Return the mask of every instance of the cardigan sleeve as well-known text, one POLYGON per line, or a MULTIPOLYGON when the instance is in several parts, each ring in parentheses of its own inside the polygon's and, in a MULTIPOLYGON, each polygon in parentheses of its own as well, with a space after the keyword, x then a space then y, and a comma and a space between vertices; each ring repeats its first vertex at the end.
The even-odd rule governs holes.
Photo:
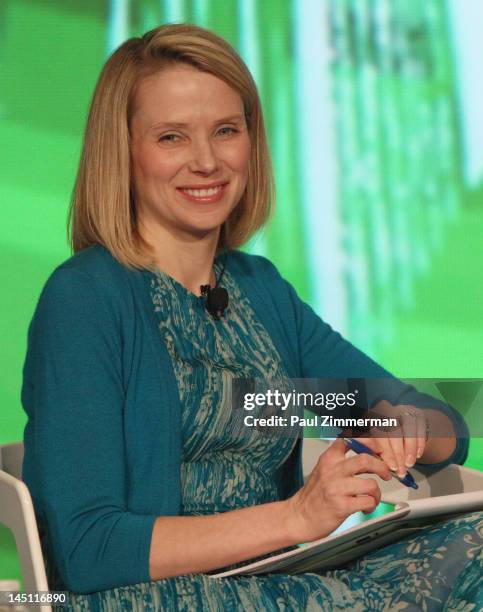
POLYGON ((424 408, 433 408, 444 412, 451 420, 456 433, 457 443, 455 450, 448 459, 435 465, 439 468, 452 463, 463 464, 467 457, 469 444, 469 433, 465 421, 455 409, 429 395, 418 392, 414 387, 403 383, 335 331, 317 315, 311 307, 300 299, 292 285, 279 277, 284 284, 287 300, 291 305, 295 320, 301 377, 306 378, 358 378, 375 380, 381 378, 381 384, 375 386, 381 391, 377 399, 386 398, 394 404, 409 404, 424 408))
POLYGON ((149 556, 152 531, 156 516, 132 513, 127 507, 126 472, 123 439, 123 413, 124 395, 122 369, 122 338, 120 318, 106 296, 106 291, 94 277, 75 268, 61 267, 53 273, 43 290, 29 329, 22 393, 22 401, 29 418, 24 435, 25 455, 23 469, 23 477, 32 495, 36 511, 43 519, 53 551, 56 566, 67 589, 80 594, 149 580, 149 556))

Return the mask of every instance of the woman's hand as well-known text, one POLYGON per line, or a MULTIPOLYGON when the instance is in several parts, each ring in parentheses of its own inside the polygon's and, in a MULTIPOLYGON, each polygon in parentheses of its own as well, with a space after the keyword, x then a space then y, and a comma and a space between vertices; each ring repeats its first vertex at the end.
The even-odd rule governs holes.
POLYGON ((347 446, 342 439, 337 439, 320 457, 306 484, 293 496, 287 500, 290 510, 290 525, 294 535, 294 541, 299 543, 311 541, 324 537, 332 532, 350 515, 358 511, 368 513, 373 511, 380 501, 381 495, 378 483, 372 478, 356 478, 355 474, 371 473, 376 474, 385 480, 390 480, 391 475, 387 465, 379 459, 366 454, 361 454, 350 458, 346 458, 347 446))
POLYGON ((421 458, 425 450, 427 439, 427 426, 426 411, 411 405, 400 405, 394 406, 384 399, 378 403, 371 411, 373 415, 396 418, 398 419, 400 426, 396 429, 391 428, 389 433, 376 428, 371 429, 371 437, 360 438, 361 442, 373 450, 389 466, 390 470, 397 473, 399 477, 405 477, 407 469, 413 466, 417 459, 421 458))
POLYGON ((383 399, 371 411, 371 416, 394 417, 398 418, 399 428, 386 431, 375 428, 371 429, 370 436, 358 439, 364 444, 369 447, 400 477, 405 477, 407 469, 413 466, 417 460, 424 464, 434 464, 448 459, 456 448, 456 435, 454 427, 448 416, 439 410, 428 408, 421 409, 411 405, 394 405, 383 399))

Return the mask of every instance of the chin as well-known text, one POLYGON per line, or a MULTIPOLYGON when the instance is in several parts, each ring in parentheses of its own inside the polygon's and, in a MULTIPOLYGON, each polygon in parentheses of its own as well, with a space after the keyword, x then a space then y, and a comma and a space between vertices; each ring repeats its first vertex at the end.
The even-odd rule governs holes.
POLYGON ((229 213, 226 214, 213 216, 211 218, 199 219, 192 219, 189 221, 187 221, 185 225, 188 231, 205 235, 218 230, 229 217, 229 213))
POLYGON ((185 231, 190 234, 197 238, 206 238, 208 235, 213 234, 218 232, 224 222, 226 218, 225 216, 222 221, 215 223, 201 223, 193 224, 193 223, 185 225, 185 231))

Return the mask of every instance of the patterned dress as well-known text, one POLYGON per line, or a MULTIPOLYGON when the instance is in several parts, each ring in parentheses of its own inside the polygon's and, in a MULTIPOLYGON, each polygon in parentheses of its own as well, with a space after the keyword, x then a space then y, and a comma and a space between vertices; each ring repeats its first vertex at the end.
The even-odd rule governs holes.
MULTIPOLYGON (((280 358, 270 338, 232 277, 226 271, 223 283, 230 293, 230 305, 224 318, 215 322, 205 310, 203 301, 160 270, 151 279, 151 293, 162 342, 166 343, 178 385, 182 408, 182 447, 181 486, 183 515, 208 515, 278 500, 278 495, 273 476, 290 454, 295 443, 292 437, 271 436, 254 428, 240 426, 240 417, 231 409, 231 377, 282 379, 286 374, 280 358)), ((319 574, 247 576, 216 579, 207 574, 192 574, 117 588, 86 595, 70 594, 67 609, 78 611, 95 610, 114 612, 121 610, 150 611, 159 610, 180 611, 310 611, 443 610, 474 611, 483 609, 483 514, 475 513, 445 522, 372 553, 344 568, 319 574)))

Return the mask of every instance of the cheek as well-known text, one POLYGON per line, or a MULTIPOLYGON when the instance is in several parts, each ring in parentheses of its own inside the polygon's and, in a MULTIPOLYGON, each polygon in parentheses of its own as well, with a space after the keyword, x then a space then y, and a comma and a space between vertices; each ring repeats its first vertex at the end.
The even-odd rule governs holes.
POLYGON ((139 190, 147 179, 149 175, 149 158, 146 154, 142 147, 134 149, 131 153, 131 161, 132 173, 133 181, 137 190, 139 190))
POLYGON ((178 165, 175 156, 168 156, 160 153, 156 150, 144 150, 132 158, 133 175, 136 182, 155 183, 169 181, 175 175, 178 165))
POLYGON ((250 143, 248 142, 243 145, 244 146, 239 146, 233 149, 230 156, 231 160, 230 164, 233 169, 242 174, 247 175, 250 158, 250 143))

